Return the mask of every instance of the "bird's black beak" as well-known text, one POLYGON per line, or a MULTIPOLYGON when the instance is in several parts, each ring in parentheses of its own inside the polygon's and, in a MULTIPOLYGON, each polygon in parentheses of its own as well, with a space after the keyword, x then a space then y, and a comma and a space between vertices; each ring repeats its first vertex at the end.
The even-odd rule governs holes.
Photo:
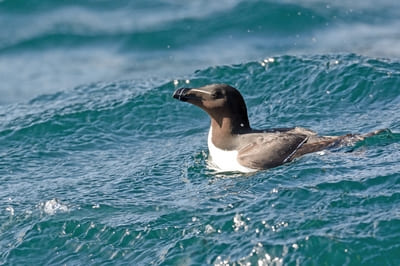
POLYGON ((180 100, 180 101, 184 101, 184 102, 188 100, 188 91, 190 91, 190 88, 180 88, 176 90, 173 94, 173 98, 180 100))

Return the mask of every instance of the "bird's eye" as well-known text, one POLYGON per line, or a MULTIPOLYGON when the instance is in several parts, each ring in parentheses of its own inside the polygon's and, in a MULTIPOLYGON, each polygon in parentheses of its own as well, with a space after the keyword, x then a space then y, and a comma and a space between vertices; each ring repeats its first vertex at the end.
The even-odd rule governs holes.
POLYGON ((216 99, 221 98, 222 98, 223 95, 222 94, 220 91, 217 91, 212 93, 212 98, 216 99))

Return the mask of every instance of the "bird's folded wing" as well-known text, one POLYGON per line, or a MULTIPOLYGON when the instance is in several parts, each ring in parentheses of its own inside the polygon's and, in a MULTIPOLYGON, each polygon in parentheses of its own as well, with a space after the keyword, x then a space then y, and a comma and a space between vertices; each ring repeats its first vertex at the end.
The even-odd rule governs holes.
POLYGON ((296 151, 306 142, 308 137, 302 134, 291 134, 288 133, 284 134, 277 134, 273 136, 259 137, 248 145, 239 150, 237 157, 237 159, 241 165, 251 168, 258 169, 265 169, 275 167, 291 160, 291 158, 296 151))

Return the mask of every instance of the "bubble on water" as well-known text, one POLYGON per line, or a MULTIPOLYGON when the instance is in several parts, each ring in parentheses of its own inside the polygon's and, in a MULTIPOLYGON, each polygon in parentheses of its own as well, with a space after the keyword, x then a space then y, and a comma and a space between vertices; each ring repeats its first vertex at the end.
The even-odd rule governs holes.
POLYGON ((271 57, 267 58, 264 59, 264 60, 260 62, 261 66, 265 67, 266 65, 267 67, 267 64, 276 62, 275 61, 275 59, 271 57))
POLYGON ((218 256, 215 261, 214 264, 216 266, 227 266, 231 265, 229 264, 229 260, 225 259, 224 261, 221 257, 222 256, 218 256))
POLYGON ((216 232, 216 231, 211 225, 207 224, 205 227, 205 232, 206 234, 210 234, 216 232))

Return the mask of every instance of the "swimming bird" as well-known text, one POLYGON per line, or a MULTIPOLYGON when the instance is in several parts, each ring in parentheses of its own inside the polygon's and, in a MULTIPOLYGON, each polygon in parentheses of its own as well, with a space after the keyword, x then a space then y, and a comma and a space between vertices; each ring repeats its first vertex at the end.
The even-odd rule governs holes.
POLYGON ((366 137, 376 134, 376 132, 365 135, 351 134, 340 136, 319 136, 314 131, 300 127, 286 128, 279 128, 262 130, 252 129, 249 122, 245 101, 239 91, 235 88, 226 84, 214 84, 196 88, 179 88, 174 92, 173 97, 181 101, 190 103, 203 109, 211 117, 211 124, 208 136, 208 143, 209 153, 212 162, 220 171, 229 171, 252 172, 259 170, 272 168, 291 161, 305 154, 320 151, 330 147, 362 140, 366 137))

